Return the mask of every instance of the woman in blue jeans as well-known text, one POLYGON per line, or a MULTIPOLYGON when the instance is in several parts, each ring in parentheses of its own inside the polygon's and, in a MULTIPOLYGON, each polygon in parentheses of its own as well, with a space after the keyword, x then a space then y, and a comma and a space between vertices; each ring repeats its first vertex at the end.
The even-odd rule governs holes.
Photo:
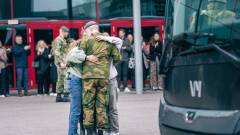
MULTIPOLYGON (((93 62, 95 62, 99 59, 97 57, 93 56, 86 56, 84 52, 77 47, 73 47, 76 45, 76 41, 72 40, 70 40, 70 45, 72 48, 69 52, 67 56, 67 64, 68 68, 67 73, 67 86, 71 96, 70 95, 71 101, 70 105, 69 124, 69 128, 68 135, 78 135, 78 124, 80 119, 80 123, 82 126, 80 118, 81 114, 81 110, 82 90, 82 66, 82 62, 86 60, 93 62)), ((81 135, 84 134, 84 130, 81 130, 81 135)))

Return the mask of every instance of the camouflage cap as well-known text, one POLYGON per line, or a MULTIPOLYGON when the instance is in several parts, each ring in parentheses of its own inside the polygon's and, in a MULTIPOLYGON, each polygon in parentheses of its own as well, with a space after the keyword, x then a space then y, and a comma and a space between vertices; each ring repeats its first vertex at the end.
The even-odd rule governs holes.
POLYGON ((208 0, 208 2, 218 2, 227 3, 227 0, 208 0))
POLYGON ((68 28, 65 26, 61 26, 60 30, 62 30, 64 32, 69 32, 69 28, 68 28))
POLYGON ((98 25, 98 23, 94 21, 90 21, 84 24, 84 30, 85 30, 89 27, 94 25, 98 25))

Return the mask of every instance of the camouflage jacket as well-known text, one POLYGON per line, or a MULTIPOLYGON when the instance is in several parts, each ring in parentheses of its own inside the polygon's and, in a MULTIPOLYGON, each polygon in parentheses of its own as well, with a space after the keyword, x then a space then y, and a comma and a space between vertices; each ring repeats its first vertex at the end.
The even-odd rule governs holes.
POLYGON ((66 57, 69 49, 69 45, 68 45, 66 40, 60 36, 58 36, 54 41, 54 47, 53 45, 55 59, 55 63, 58 68, 60 64, 61 63, 67 64, 66 57))
POLYGON ((80 47, 84 51, 86 55, 93 55, 98 57, 99 59, 100 60, 96 63, 94 63, 87 61, 86 60, 83 64, 83 79, 100 78, 107 79, 109 78, 110 62, 110 56, 113 60, 113 64, 117 64, 120 60, 121 59, 121 55, 119 51, 116 47, 116 46, 108 42, 104 41, 99 41, 101 42, 96 41, 95 37, 91 37, 86 40, 82 40, 80 47))

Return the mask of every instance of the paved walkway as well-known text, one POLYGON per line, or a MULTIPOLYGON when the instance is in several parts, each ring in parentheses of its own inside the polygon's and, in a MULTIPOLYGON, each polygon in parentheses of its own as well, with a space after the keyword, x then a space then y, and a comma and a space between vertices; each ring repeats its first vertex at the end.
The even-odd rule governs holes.
MULTIPOLYGON (((55 98, 50 96, 44 97, 31 96, 29 97, 24 97, 20 98, 18 97, 0 98, 0 135, 67 135, 68 123, 69 103, 54 103, 55 98)), ((120 94, 119 103, 120 125, 120 135, 159 135, 158 124, 158 113, 159 103, 161 92, 149 92, 146 94, 141 95, 131 94, 120 94)))

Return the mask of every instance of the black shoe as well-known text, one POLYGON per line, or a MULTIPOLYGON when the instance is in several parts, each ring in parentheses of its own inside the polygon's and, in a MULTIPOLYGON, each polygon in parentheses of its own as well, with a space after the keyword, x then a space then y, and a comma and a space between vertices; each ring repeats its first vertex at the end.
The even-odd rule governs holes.
POLYGON ((63 102, 62 94, 60 93, 58 93, 56 98, 56 102, 63 102))
POLYGON ((81 130, 80 131, 80 135, 85 135, 85 130, 83 129, 81 130))
POLYGON ((28 92, 24 92, 24 96, 30 96, 28 92))
POLYGON ((103 135, 103 131, 102 130, 98 130, 98 134, 96 135, 103 135))
POLYGON ((95 135, 93 128, 90 128, 86 129, 87 133, 86 135, 95 135))
POLYGON ((18 97, 22 97, 24 95, 20 92, 18 92, 18 97))
POLYGON ((70 102, 70 98, 68 93, 64 93, 63 102, 70 102))

